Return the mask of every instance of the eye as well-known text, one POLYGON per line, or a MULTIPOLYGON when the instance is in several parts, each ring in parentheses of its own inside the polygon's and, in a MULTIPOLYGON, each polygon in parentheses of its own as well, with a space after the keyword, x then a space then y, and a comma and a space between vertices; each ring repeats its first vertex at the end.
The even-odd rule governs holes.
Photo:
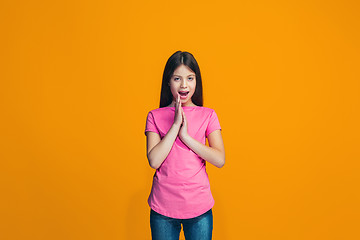
POLYGON ((189 77, 189 80, 193 80, 194 78, 193 77, 189 77))
POLYGON ((176 81, 180 78, 177 77, 175 77, 174 80, 176 81))

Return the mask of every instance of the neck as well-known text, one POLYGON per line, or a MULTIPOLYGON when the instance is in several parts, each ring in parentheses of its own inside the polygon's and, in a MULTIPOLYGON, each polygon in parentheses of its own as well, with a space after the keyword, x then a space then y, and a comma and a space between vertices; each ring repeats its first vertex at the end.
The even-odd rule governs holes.
MULTIPOLYGON (((196 106, 198 106, 192 103, 190 103, 185 105, 181 104, 182 107, 196 106)), ((169 107, 175 107, 175 102, 174 101, 169 105, 167 106, 169 107)))

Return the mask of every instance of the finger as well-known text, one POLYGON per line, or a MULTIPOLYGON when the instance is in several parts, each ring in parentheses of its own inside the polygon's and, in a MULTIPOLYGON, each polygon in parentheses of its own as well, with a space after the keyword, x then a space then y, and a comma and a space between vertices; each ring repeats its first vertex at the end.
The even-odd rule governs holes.
POLYGON ((179 95, 177 92, 176 103, 175 101, 176 109, 180 108, 179 107, 179 95))
MULTIPOLYGON (((178 104, 178 113, 181 114, 182 109, 181 105, 180 98, 177 99, 179 99, 178 104)), ((178 96, 179 96, 179 95, 178 94, 178 96)))
POLYGON ((177 105, 175 100, 175 107, 174 105, 175 109, 175 114, 177 111, 177 105))

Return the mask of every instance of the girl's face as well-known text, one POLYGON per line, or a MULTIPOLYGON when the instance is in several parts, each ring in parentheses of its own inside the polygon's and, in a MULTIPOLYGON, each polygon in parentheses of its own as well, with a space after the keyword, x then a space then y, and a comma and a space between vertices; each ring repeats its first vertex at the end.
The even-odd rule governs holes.
POLYGON ((180 100, 182 104, 182 106, 193 106, 195 105, 192 101, 191 99, 195 91, 196 85, 196 78, 195 74, 191 69, 186 66, 182 64, 176 69, 175 70, 172 77, 171 78, 169 83, 170 87, 173 97, 173 102, 176 102, 177 94, 180 94, 180 100))

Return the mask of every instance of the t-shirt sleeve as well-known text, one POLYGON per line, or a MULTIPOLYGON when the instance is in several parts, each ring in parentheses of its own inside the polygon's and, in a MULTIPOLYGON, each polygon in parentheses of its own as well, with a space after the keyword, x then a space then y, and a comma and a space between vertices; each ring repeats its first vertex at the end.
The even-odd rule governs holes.
POLYGON ((214 109, 210 115, 209 119, 209 123, 206 130, 205 135, 206 133, 206 137, 212 132, 219 129, 221 130, 221 128, 216 112, 215 113, 214 109))
POLYGON ((156 126, 154 119, 153 113, 151 112, 149 112, 147 116, 146 124, 145 128, 145 132, 144 133, 148 132, 146 131, 151 131, 159 134, 160 136, 160 134, 156 126))

